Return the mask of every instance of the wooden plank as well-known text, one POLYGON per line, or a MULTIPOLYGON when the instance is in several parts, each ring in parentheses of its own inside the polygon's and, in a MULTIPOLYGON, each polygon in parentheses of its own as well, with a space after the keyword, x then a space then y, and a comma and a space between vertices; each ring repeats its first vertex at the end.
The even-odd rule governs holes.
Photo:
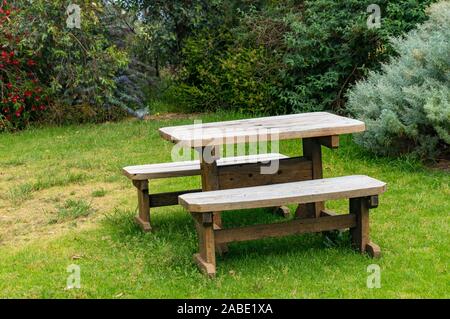
POLYGON ((159 130, 160 134, 164 139, 190 147, 198 147, 210 145, 233 144, 251 141, 265 141, 277 139, 281 140, 285 139, 304 138, 328 136, 361 132, 365 130, 365 124, 360 121, 336 115, 326 112, 314 112, 308 113, 296 114, 231 121, 189 125, 162 128, 159 130))
POLYGON ((179 198, 179 203, 192 212, 202 212, 257 208, 281 206, 287 204, 319 202, 321 201, 370 196, 383 193, 386 189, 385 183, 364 175, 355 175, 353 176, 348 176, 315 180, 269 185, 236 189, 223 190, 182 195, 179 198))
MULTIPOLYGON (((123 174, 133 180, 142 180, 166 178, 172 177, 193 176, 200 175, 200 160, 195 160, 193 161, 171 162, 165 163, 151 164, 134 166, 130 166, 123 168, 123 174)), ((268 154, 261 154, 241 156, 222 158, 217 161, 217 166, 223 166, 240 164, 264 162, 276 159, 288 158, 287 156, 277 153, 270 153, 268 154)))
POLYGON ((178 197, 181 195, 191 193, 201 192, 203 190, 201 189, 192 189, 194 190, 189 190, 170 192, 165 193, 151 194, 149 195, 150 201, 150 206, 151 208, 158 207, 170 206, 174 205, 178 205, 178 197))
POLYGON ((339 135, 332 135, 334 136, 330 136, 322 137, 318 138, 319 143, 324 146, 331 149, 335 149, 339 148, 339 135))
POLYGON ((279 166, 278 171, 274 174, 261 174, 261 167, 263 165, 257 163, 253 164, 244 164, 224 166, 218 168, 218 172, 220 187, 220 189, 226 189, 248 187, 273 184, 307 180, 312 179, 312 162, 304 158, 299 157, 295 158, 280 159, 278 164, 279 166))
POLYGON ((356 223, 356 219, 355 215, 350 215, 343 215, 306 219, 298 219, 287 222, 271 224, 257 225, 237 228, 218 230, 215 231, 215 239, 217 243, 225 243, 232 242, 253 240, 270 237, 278 237, 306 233, 327 231, 344 228, 354 227, 356 223))

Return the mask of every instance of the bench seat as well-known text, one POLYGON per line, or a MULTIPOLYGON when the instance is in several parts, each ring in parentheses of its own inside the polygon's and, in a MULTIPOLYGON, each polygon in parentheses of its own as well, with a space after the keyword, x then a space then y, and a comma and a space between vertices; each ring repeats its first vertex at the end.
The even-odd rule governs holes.
POLYGON ((179 203, 191 212, 206 212, 271 207, 280 206, 288 204, 295 204, 310 203, 331 200, 364 197, 375 195, 385 192, 386 188, 385 183, 364 175, 355 175, 289 183, 233 189, 186 194, 179 197, 179 203))
POLYGON ((199 239, 199 253, 194 255, 194 260, 202 271, 210 276, 214 276, 216 272, 216 251, 222 245, 232 242, 252 240, 270 237, 276 237, 307 233, 325 232, 349 228, 352 245, 362 253, 367 252, 375 258, 380 256, 380 248, 369 239, 369 209, 378 207, 378 195, 386 191, 386 183, 364 175, 347 176, 261 186, 184 194, 179 197, 179 203, 190 211, 195 221, 199 239), (290 204, 307 204, 340 199, 350 199, 349 214, 342 215, 323 210, 321 216, 309 217, 298 217, 291 221, 280 223, 256 225, 225 229, 215 225, 212 212, 280 206, 290 204))
MULTIPOLYGON (((171 162, 165 163, 131 166, 123 168, 123 174, 132 180, 142 180, 166 178, 175 177, 200 175, 200 160, 194 160, 192 161, 171 162)), ((268 154, 249 155, 245 156, 229 157, 222 158, 217 161, 217 166, 224 166, 240 164, 246 164, 262 162, 267 162, 271 160, 284 159, 289 157, 278 153, 270 153, 268 154)))
MULTIPOLYGON (((199 189, 165 193, 158 193, 154 194, 149 192, 149 180, 166 178, 201 175, 200 160, 193 161, 171 162, 165 163, 130 166, 123 168, 123 174, 129 178, 137 189, 139 214, 135 219, 138 224, 146 232, 151 231, 152 228, 150 220, 150 209, 156 207, 169 206, 178 204, 178 196, 187 193, 200 192, 203 190, 199 189)), ((275 160, 287 159, 287 156, 277 153, 271 153, 267 154, 262 154, 222 158, 218 160, 218 166, 228 168, 234 165, 265 163, 275 160)), ((282 212, 287 213, 286 209, 282 207, 282 212)))

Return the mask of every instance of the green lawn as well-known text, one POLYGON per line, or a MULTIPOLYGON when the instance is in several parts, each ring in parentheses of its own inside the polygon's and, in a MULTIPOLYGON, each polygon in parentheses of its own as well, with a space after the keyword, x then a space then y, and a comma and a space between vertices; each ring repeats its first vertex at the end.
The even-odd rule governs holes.
MULTIPOLYGON (((371 239, 382 247, 383 258, 374 261, 351 250, 345 237, 332 246, 319 235, 307 235, 232 244, 228 255, 218 259, 218 277, 210 281, 201 275, 192 261, 192 255, 197 249, 193 221, 182 207, 161 208, 153 210, 154 233, 144 234, 132 222, 136 207, 135 191, 128 180, 120 174, 122 166, 170 161, 171 144, 159 138, 157 127, 191 123, 197 118, 212 121, 237 118, 230 114, 213 114, 188 118, 161 119, 92 125, 36 129, 14 134, 0 134, 0 297, 53 298, 289 298, 450 298, 450 277, 448 272, 450 239, 450 177, 448 172, 429 169, 413 161, 376 158, 354 145, 349 136, 341 139, 341 149, 333 151, 324 148, 324 173, 326 177, 354 174, 365 174, 388 182, 388 192, 380 197, 380 207, 371 213, 371 239), (66 290, 67 267, 72 264, 81 266, 81 289, 66 290), (374 263, 381 267, 381 289, 370 289, 366 287, 367 266, 374 263)), ((263 210, 241 212, 224 213, 224 226, 281 220, 263 210)), ((198 187, 199 177, 155 181, 150 185, 155 192, 198 187)), ((299 154, 301 146, 299 141, 283 142, 279 151, 289 155, 299 154)), ((347 203, 343 201, 326 203, 328 207, 346 213, 347 203)))

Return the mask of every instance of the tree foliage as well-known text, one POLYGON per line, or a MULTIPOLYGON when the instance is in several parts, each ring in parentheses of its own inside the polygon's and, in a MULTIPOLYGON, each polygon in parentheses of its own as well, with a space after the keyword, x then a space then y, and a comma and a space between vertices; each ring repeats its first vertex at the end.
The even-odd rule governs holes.
MULTIPOLYGON (((71 1, 65 0, 16 0, 8 3, 15 8, 14 15, 7 19, 1 26, 0 38, 6 36, 15 41, 2 41, 3 49, 12 52, 19 60, 33 57, 33 79, 40 82, 48 94, 49 100, 45 107, 52 105, 61 105, 65 112, 70 112, 72 106, 81 105, 87 105, 91 108, 101 108, 108 104, 116 87, 115 76, 120 69, 126 67, 128 62, 127 52, 120 49, 110 40, 108 30, 102 22, 104 7, 102 2, 89 0, 78 1, 81 11, 81 28, 68 28, 66 11, 71 1)), ((18 64, 15 72, 28 72, 29 65, 18 64)), ((19 126, 13 121, 7 121, 14 126, 19 126)), ((6 80, 4 75, 2 82, 6 80)))
MULTIPOLYGON (((394 53, 389 44, 389 37, 409 30, 426 19, 425 7, 434 0, 419 1, 407 0, 396 1, 386 0, 378 2, 382 10, 381 28, 367 28, 367 7, 373 1, 355 0, 342 1, 326 0, 302 1, 285 0, 255 2, 257 5, 235 6, 225 8, 219 7, 222 19, 222 28, 206 28, 191 35, 183 48, 181 62, 183 72, 180 78, 183 99, 190 95, 189 103, 201 106, 204 100, 217 102, 215 108, 237 108, 251 112, 276 113, 328 110, 341 111, 345 101, 345 92, 351 84, 365 76, 369 70, 378 68, 380 62, 387 61, 388 57, 394 53), (229 81, 233 74, 226 66, 226 57, 252 50, 260 52, 264 63, 252 63, 253 72, 238 74, 242 77, 235 83, 229 81), (245 87, 240 84, 254 82, 261 83, 260 87, 264 97, 256 109, 251 95, 244 99, 236 98, 237 94, 227 94, 231 91, 242 91, 245 87), (205 54, 205 60, 191 59, 197 50, 195 43, 200 47, 210 38, 217 39, 205 54), (214 74, 221 74, 221 83, 214 74), (218 101, 213 95, 223 97, 218 101), (229 77, 222 73, 230 71, 229 77), (198 70, 204 70, 200 77, 198 70), (231 15, 235 18, 227 19, 231 15)), ((236 60, 234 70, 241 68, 245 71, 249 66, 249 61, 244 58, 236 60)))

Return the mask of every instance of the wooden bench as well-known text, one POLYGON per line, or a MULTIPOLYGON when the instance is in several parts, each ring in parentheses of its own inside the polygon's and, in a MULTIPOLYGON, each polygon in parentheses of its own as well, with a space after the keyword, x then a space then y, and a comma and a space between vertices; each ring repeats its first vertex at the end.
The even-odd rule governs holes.
POLYGON ((201 270, 210 276, 214 276, 216 272, 216 260, 215 255, 216 247, 231 242, 254 240, 267 237, 276 237, 303 233, 320 232, 349 228, 353 245, 361 252, 367 252, 373 257, 378 257, 380 253, 380 248, 369 240, 369 209, 378 207, 378 195, 386 191, 386 184, 371 177, 360 175, 321 179, 253 187, 213 191, 181 195, 178 202, 190 211, 195 221, 199 239, 199 253, 194 255, 195 260, 201 270), (239 228, 223 229, 214 226, 212 212, 280 206, 288 204, 305 204, 350 198, 350 205, 349 214, 339 215, 323 210, 321 217, 295 219, 288 222, 248 226, 239 228))
MULTIPOLYGON (((201 173, 199 160, 190 161, 174 162, 133 166, 123 168, 123 174, 132 180, 133 185, 137 188, 138 198, 138 208, 139 214, 135 217, 136 221, 144 231, 151 231, 152 228, 150 220, 150 208, 161 207, 165 206, 178 205, 178 196, 183 194, 190 193, 201 192, 201 189, 188 190, 175 192, 151 194, 149 192, 149 181, 155 179, 189 176, 195 176, 201 173)), ((250 164, 265 163, 274 160, 285 159, 289 157, 278 153, 265 154, 242 156, 222 158, 218 162, 218 166, 223 167, 250 164)))

